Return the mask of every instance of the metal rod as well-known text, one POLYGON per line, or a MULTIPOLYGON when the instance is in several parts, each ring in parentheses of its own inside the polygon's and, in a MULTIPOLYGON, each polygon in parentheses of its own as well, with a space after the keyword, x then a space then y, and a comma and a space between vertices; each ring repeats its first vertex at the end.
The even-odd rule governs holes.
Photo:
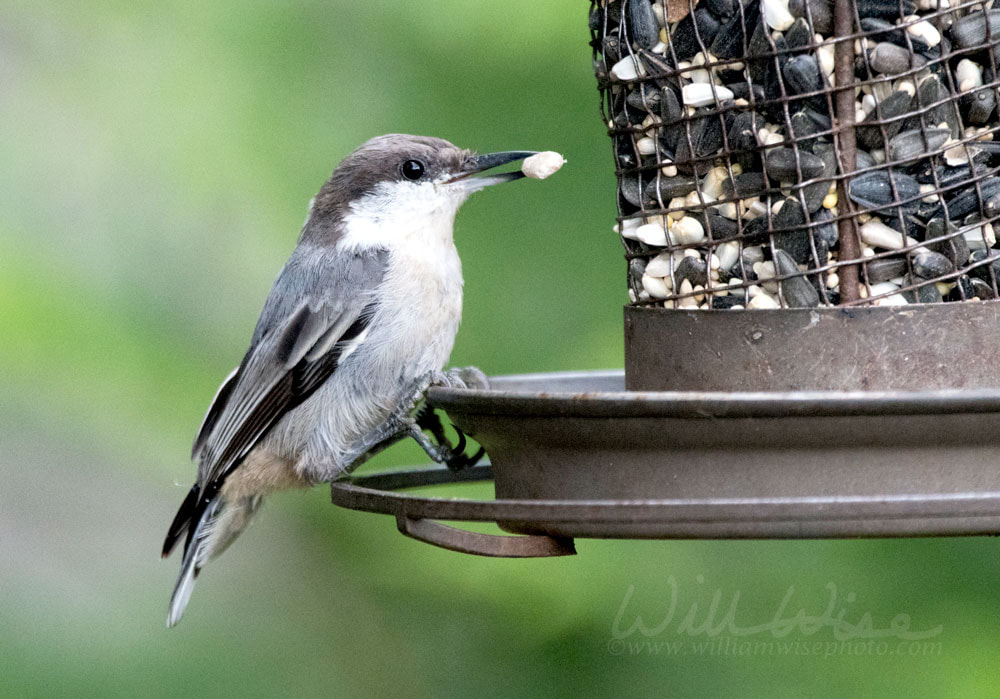
MULTIPOLYGON (((838 42, 835 47, 836 113, 835 135, 839 146, 841 176, 838 180, 838 188, 840 260, 860 260, 861 253, 856 227, 856 220, 852 214, 847 188, 848 180, 846 175, 856 170, 856 147, 855 128, 856 110, 854 88, 854 41, 851 37, 853 33, 854 6, 852 0, 835 0, 835 32, 838 42)), ((858 264, 843 265, 839 270, 841 303, 849 303, 859 300, 859 282, 858 264)))

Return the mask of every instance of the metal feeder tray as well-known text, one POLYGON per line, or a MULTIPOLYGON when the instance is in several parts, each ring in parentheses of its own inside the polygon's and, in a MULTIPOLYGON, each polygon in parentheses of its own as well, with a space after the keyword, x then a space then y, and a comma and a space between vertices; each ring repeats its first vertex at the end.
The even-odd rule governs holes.
POLYGON ((427 399, 488 450, 493 464, 456 472, 435 468, 354 477, 332 484, 333 503, 351 509, 394 515, 403 534, 446 548, 479 555, 517 557, 573 554, 573 538, 697 539, 748 538, 889 537, 999 534, 1000 526, 1000 389, 984 388, 913 391, 665 392, 625 392, 623 371, 604 371, 492 377, 490 390, 430 389, 427 399), (403 488, 491 478, 495 484, 496 500, 476 501, 393 492, 403 488), (454 528, 436 521, 496 521, 503 530, 524 536, 487 535, 454 528))

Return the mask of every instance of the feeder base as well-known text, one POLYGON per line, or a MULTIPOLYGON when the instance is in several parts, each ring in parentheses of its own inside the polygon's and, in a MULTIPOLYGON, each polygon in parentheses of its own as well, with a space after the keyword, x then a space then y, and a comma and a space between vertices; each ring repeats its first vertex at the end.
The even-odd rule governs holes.
POLYGON ((1000 534, 1000 430, 1000 390, 975 389, 904 392, 639 393, 623 391, 624 374, 619 371, 510 376, 491 379, 490 390, 432 388, 427 398, 488 449, 494 466, 455 473, 438 469, 355 478, 332 485, 336 505, 396 515, 403 533, 449 548, 486 555, 542 556, 571 553, 571 538, 783 538, 927 536, 1000 534), (468 501, 389 492, 411 486, 487 478, 494 477, 496 501, 468 501), (460 530, 413 526, 419 520, 494 521, 507 531, 543 538, 502 543, 460 530))

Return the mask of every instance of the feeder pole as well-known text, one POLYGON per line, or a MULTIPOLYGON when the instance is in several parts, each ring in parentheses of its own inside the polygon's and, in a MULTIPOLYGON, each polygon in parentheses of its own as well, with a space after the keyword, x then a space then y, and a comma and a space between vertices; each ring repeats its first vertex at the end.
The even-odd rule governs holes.
MULTIPOLYGON (((848 181, 846 175, 856 170, 855 110, 854 77, 853 2, 849 0, 835 0, 834 27, 837 40, 835 47, 835 68, 836 94, 835 98, 836 122, 835 134, 839 148, 841 175, 838 179, 838 226, 840 246, 840 261, 860 260, 861 254, 856 228, 856 221, 852 213, 847 189, 848 181)), ((859 280, 857 263, 850 263, 839 268, 841 304, 846 304, 859 300, 858 284, 859 280)))

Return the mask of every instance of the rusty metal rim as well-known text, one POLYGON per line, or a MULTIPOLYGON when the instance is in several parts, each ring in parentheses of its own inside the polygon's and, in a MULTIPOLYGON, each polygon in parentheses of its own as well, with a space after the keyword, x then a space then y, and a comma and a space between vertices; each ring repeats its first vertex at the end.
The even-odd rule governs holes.
POLYGON ((623 391, 554 392, 501 389, 505 383, 537 383, 541 386, 571 379, 610 379, 624 376, 624 371, 560 372, 496 377, 496 389, 460 389, 433 387, 427 392, 428 400, 437 407, 493 415, 569 416, 580 417, 666 417, 689 418, 738 417, 797 417, 915 415, 968 413, 1000 413, 1000 389, 949 389, 922 391, 841 392, 837 391, 749 392, 629 392, 623 391))
POLYGON ((769 498, 716 498, 637 500, 536 500, 518 499, 470 500, 399 493, 381 488, 387 485, 402 488, 489 480, 492 476, 491 466, 479 466, 456 474, 440 466, 355 477, 330 484, 333 504, 350 509, 409 518, 477 522, 497 521, 524 522, 551 521, 657 523, 806 521, 810 520, 892 520, 918 518, 995 517, 1000 513, 1000 492, 966 492, 960 493, 866 496, 812 496, 769 498))

